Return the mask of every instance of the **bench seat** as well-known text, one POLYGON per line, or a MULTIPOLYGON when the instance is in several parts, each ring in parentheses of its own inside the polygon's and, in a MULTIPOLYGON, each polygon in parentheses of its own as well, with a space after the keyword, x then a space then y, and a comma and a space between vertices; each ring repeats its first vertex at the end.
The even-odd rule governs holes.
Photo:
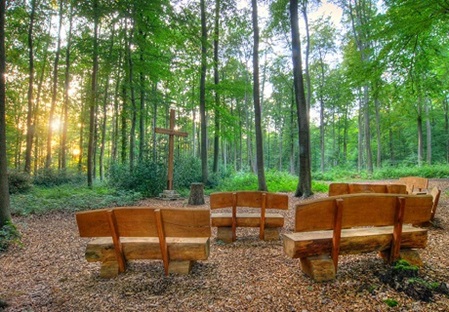
MULTIPOLYGON (((339 254, 356 254, 377 251, 390 250, 393 237, 393 226, 386 226, 384 227, 358 228, 342 229, 341 233, 340 250, 339 254)), ((325 231, 300 232, 284 234, 284 250, 286 255, 292 258, 300 258, 320 255, 321 254, 330 254, 332 250, 332 246, 333 230, 327 230, 325 231)), ((409 225, 404 225, 402 229, 401 244, 401 248, 425 248, 427 244, 427 229, 414 227, 409 225)))

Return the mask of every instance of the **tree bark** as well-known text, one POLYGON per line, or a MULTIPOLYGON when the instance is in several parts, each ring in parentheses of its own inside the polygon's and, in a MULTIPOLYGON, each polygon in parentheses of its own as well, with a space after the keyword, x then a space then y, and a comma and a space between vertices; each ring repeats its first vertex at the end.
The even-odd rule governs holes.
POLYGON ((200 90, 200 105, 201 133, 201 153, 202 175, 202 182, 207 185, 208 181, 207 153, 207 135, 206 112, 206 82, 207 60, 207 34, 206 15, 205 0, 200 0, 201 20, 201 28, 202 32, 201 39, 201 67, 200 90))
POLYGON ((49 118, 48 123, 47 144, 45 168, 48 169, 52 166, 52 152, 53 130, 54 114, 56 109, 56 105, 58 88, 58 77, 59 61, 61 49, 61 37, 63 14, 63 1, 61 0, 59 2, 59 19, 58 32, 56 52, 55 57, 53 71, 52 95, 49 118))
POLYGON ((94 0, 93 4, 94 22, 94 32, 93 53, 92 57, 93 63, 91 79, 91 91, 89 99, 89 134, 88 149, 87 172, 87 177, 88 187, 93 188, 94 167, 94 158, 95 136, 96 129, 95 128, 95 118, 97 91, 97 84, 98 62, 98 38, 99 16, 98 0, 94 0))
POLYGON ((252 0, 252 20, 254 36, 253 53, 253 97, 254 105, 255 123, 256 145, 256 165, 258 180, 258 191, 267 191, 267 188, 265 178, 264 164, 263 145, 261 122, 260 92, 259 77, 259 40, 258 11, 257 0, 252 0))
POLYGON ((295 100, 297 109, 297 113, 299 132, 299 179, 297 188, 295 194, 298 198, 299 196, 308 197, 312 195, 311 163, 309 122, 309 114, 304 89, 304 82, 301 61, 301 49, 299 37, 298 12, 298 0, 290 0, 290 14, 291 24, 292 46, 292 56, 295 94, 295 100))
POLYGON ((202 183, 192 183, 190 186, 190 193, 188 203, 190 205, 202 205, 205 203, 204 196, 204 184, 202 183))
MULTIPOLYGON (((28 38, 29 60, 29 72, 28 95, 27 122, 26 148, 25 153, 25 164, 24 171, 30 174, 31 170, 31 157, 34 132, 35 132, 35 127, 32 123, 33 113, 33 95, 34 73, 34 63, 33 40, 33 34, 34 24, 36 5, 36 1, 32 0, 31 4, 31 8, 30 21, 28 32, 28 38)), ((5 10, 2 10, 3 15, 4 14, 5 10)))
POLYGON ((5 47, 5 18, 6 0, 0 0, 0 229, 9 221, 11 220, 10 205, 9 189, 7 169, 7 159, 6 136, 6 81, 5 77, 6 71, 6 64, 5 60, 6 56, 5 47))
POLYGON ((220 96, 218 91, 219 81, 219 76, 218 65, 219 59, 218 55, 219 45, 219 30, 220 22, 219 24, 220 12, 220 0, 216 0, 215 15, 214 52, 214 73, 215 95, 215 116, 214 147, 213 170, 215 174, 218 170, 219 143, 220 129, 220 96))

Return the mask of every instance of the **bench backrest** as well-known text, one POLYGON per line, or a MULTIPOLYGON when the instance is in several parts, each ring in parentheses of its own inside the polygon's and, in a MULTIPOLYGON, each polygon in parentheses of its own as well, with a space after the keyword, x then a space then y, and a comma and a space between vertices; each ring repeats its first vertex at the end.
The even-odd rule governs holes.
POLYGON ((420 177, 414 176, 411 176, 407 177, 403 177, 399 178, 399 183, 405 184, 407 188, 407 190, 410 194, 415 191, 422 191, 427 189, 428 187, 429 182, 427 178, 420 177))
POLYGON ((431 216, 432 202, 432 196, 428 195, 417 195, 369 194, 355 194, 336 196, 321 199, 306 201, 297 205, 295 209, 295 232, 322 230, 332 230, 335 224, 335 220, 338 202, 341 201, 342 205, 341 227, 346 228, 368 226, 379 226, 394 225, 397 212, 400 202, 400 198, 404 198, 404 207, 403 224, 418 224, 429 221, 431 216))
POLYGON ((80 212, 76 213, 76 219, 81 237, 111 237, 115 234, 119 237, 158 237, 158 226, 157 215, 160 214, 162 228, 166 237, 211 237, 210 218, 210 211, 206 209, 159 209, 144 207, 117 207, 119 208, 97 210, 80 212))
POLYGON ((403 184, 381 184, 359 183, 331 183, 329 186, 329 191, 328 196, 334 196, 347 194, 368 193, 379 193, 402 194, 407 194, 406 186, 403 184))
POLYGON ((235 206, 238 207, 261 208, 263 203, 264 195, 266 199, 265 205, 265 209, 275 209, 288 210, 288 195, 284 194, 271 193, 267 192, 255 191, 240 191, 238 192, 226 192, 212 193, 210 196, 210 208, 213 209, 227 208, 235 206))

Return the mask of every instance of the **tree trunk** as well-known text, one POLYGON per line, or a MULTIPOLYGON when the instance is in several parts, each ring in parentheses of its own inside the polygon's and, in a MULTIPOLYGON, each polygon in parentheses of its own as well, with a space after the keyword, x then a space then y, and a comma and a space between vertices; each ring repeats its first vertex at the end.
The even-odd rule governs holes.
POLYGON ((375 101, 376 119, 376 123, 377 151, 377 168, 381 168, 382 166, 382 153, 381 136, 380 117, 380 111, 379 113, 380 107, 379 99, 376 97, 374 103, 375 101))
POLYGON ((311 175, 310 146, 309 115, 305 95, 301 59, 301 50, 299 37, 298 14, 298 0, 290 0, 290 14, 291 24, 292 46, 292 56, 295 94, 295 100, 297 109, 297 113, 299 132, 299 180, 295 196, 309 197, 313 194, 311 186, 312 182, 311 175))
POLYGON ((72 31, 73 9, 73 4, 70 4, 69 23, 69 28, 67 38, 66 60, 65 61, 66 65, 65 72, 64 95, 63 112, 62 110, 63 119, 63 123, 61 135, 61 167, 64 171, 67 166, 67 142, 68 120, 69 97, 70 81, 70 60, 72 31))
POLYGON ((94 22, 94 31, 93 54, 93 63, 91 79, 91 92, 89 98, 89 135, 88 148, 87 171, 87 177, 88 187, 93 188, 94 167, 94 158, 95 136, 95 117, 97 93, 97 84, 98 62, 98 38, 99 16, 98 0, 94 0, 93 4, 94 22))
POLYGON ((218 91, 219 81, 219 76, 218 65, 219 59, 218 55, 219 45, 219 28, 220 24, 219 22, 220 14, 219 16, 220 10, 220 0, 216 0, 215 15, 215 24, 214 31, 215 29, 214 38, 214 73, 215 95, 215 120, 214 143, 213 171, 215 174, 218 170, 219 143, 220 129, 220 115, 219 111, 220 107, 220 96, 218 91))
POLYGON ((134 80, 134 64, 132 59, 131 48, 133 40, 134 26, 134 21, 133 23, 128 40, 126 51, 127 51, 128 73, 129 89, 130 93, 131 109, 131 120, 130 137, 129 158, 130 172, 132 172, 134 168, 135 154, 135 137, 137 118, 137 109, 135 97, 135 92, 133 80, 134 80))
POLYGON ((421 97, 419 97, 418 102, 419 100, 418 107, 417 126, 418 146, 417 144, 418 162, 418 166, 422 166, 423 156, 423 134, 422 115, 422 108, 421 97))
POLYGON ((5 18, 6 0, 0 0, 0 230, 7 222, 11 220, 9 190, 7 166, 6 130, 6 81, 5 77, 6 73, 6 64, 5 60, 6 56, 5 47, 5 18))
POLYGON ((201 153, 202 175, 202 182, 207 185, 208 181, 207 153, 207 135, 206 112, 206 82, 207 60, 207 34, 206 15, 205 0, 200 0, 201 18, 201 28, 202 32, 201 39, 201 67, 200 90, 200 105, 201 133, 201 153))
POLYGON ((52 152, 53 130, 54 114, 56 109, 56 105, 58 88, 58 78, 59 60, 61 49, 61 37, 63 14, 63 2, 64 1, 60 0, 59 5, 59 21, 58 30, 57 45, 54 63, 53 73, 52 96, 48 123, 47 144, 47 150, 45 166, 46 170, 50 168, 52 164, 52 152))
MULTIPOLYGON (((28 95, 27 123, 26 147, 25 154, 25 166, 24 171, 30 174, 31 170, 31 156, 33 140, 35 129, 34 125, 32 124, 33 112, 33 95, 34 73, 34 63, 33 40, 33 34, 34 24, 36 5, 36 1, 32 0, 31 4, 31 8, 30 21, 28 32, 28 38, 29 60, 29 72, 28 95)), ((3 9, 2 11, 3 15, 5 12, 3 9)), ((1 59, 4 60, 4 58, 1 59)))
POLYGON ((432 132, 430 120, 429 106, 430 106, 429 102, 431 101, 427 100, 426 100, 425 104, 426 118, 426 143, 427 148, 426 161, 428 165, 432 165, 432 132))
POLYGON ((263 143, 261 121, 260 93, 259 76, 259 37, 258 14, 257 0, 252 0, 252 20, 254 36, 253 55, 253 97, 254 105, 255 123, 256 145, 256 164, 258 180, 258 191, 267 191, 267 187, 265 177, 264 164, 263 143))

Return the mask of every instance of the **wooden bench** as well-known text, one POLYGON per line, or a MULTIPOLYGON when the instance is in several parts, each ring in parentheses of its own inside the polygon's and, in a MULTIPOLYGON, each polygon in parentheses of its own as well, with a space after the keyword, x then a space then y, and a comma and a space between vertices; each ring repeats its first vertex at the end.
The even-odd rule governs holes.
POLYGON ((288 195, 255 191, 240 191, 238 192, 228 192, 212 193, 210 196, 210 208, 213 209, 231 208, 231 212, 216 212, 211 214, 211 225, 217 228, 217 239, 221 240, 226 243, 230 243, 236 241, 236 227, 259 227, 259 238, 265 240, 274 240, 279 239, 279 229, 283 227, 284 223, 284 216, 279 213, 267 213, 267 210, 272 209, 288 210, 288 195), (256 212, 246 212, 236 211, 245 208, 252 211, 255 207, 260 210, 256 212))
POLYGON ((403 177, 399 178, 398 182, 402 184, 406 185, 407 192, 410 194, 415 193, 426 193, 428 188, 429 182, 430 181, 426 178, 414 176, 409 176, 407 177, 403 177))
POLYGON ((308 201, 298 204, 295 209, 295 233, 283 234, 283 245, 285 254, 292 258, 300 258, 302 271, 317 281, 323 281, 335 279, 339 254, 354 254, 377 251, 387 261, 391 263, 399 258, 403 258, 415 265, 423 265, 415 248, 424 248, 427 243, 427 229, 413 226, 413 224, 420 224, 430 220, 432 203, 432 195, 418 195, 369 194, 365 193, 338 196, 308 201))
POLYGON ((403 194, 407 194, 406 186, 403 184, 381 184, 359 183, 330 183, 329 188, 328 196, 334 196, 347 194, 368 193, 380 193, 403 194))
POLYGON ((88 262, 100 261, 101 265, 100 277, 113 277, 126 270, 126 264, 127 260, 146 259, 162 259, 164 266, 165 274, 172 273, 188 274, 195 260, 206 260, 209 255, 211 230, 210 223, 210 209, 158 209, 143 207, 122 207, 110 209, 103 209, 76 213, 76 220, 81 237, 92 237, 96 238, 87 244, 85 255, 88 262))

